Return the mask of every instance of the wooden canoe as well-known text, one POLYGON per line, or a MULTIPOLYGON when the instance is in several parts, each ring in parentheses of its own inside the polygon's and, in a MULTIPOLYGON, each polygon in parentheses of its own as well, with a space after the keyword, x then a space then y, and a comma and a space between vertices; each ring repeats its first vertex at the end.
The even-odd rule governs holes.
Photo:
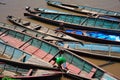
POLYGON ((51 40, 57 40, 70 41, 80 42, 80 40, 74 38, 63 33, 64 32, 60 32, 47 28, 48 27, 44 27, 39 24, 37 24, 24 20, 23 19, 12 16, 8 16, 7 19, 11 22, 22 27, 27 28, 25 29, 30 29, 35 31, 39 31, 37 32, 43 35, 43 37, 42 38, 46 40, 49 40, 47 39, 51 40), (49 35, 49 38, 46 38, 48 37, 49 35), (45 37, 46 35, 47 37, 45 37), (50 38, 51 36, 51 39, 50 38))
MULTIPOLYGON (((81 15, 84 16, 94 18, 96 18, 108 20, 120 22, 120 21, 119 17, 115 16, 102 15, 97 16, 99 15, 81 15), (116 19, 116 17, 117 17, 117 18, 116 19)), ((62 13, 60 14, 64 13, 62 14, 67 14, 69 13, 62 12, 56 11, 58 10, 53 10, 45 8, 34 8, 35 12, 39 12, 38 13, 42 11, 43 13, 43 11, 49 13, 49 12, 52 13, 50 12, 55 13, 62 13)))
POLYGON ((56 42, 56 45, 63 47, 68 50, 71 51, 80 56, 87 56, 88 57, 100 59, 114 61, 120 61, 120 52, 119 49, 120 51, 120 46, 118 45, 103 44, 90 42, 82 41, 83 45, 79 44, 81 43, 69 42, 58 42, 60 41, 56 42))
POLYGON ((33 58, 35 62, 35 59, 38 64, 39 63, 37 57, 33 56, 19 49, 12 46, 5 44, 7 43, 1 42, 0 43, 0 48, 3 48, 1 49, 0 50, 1 54, 0 61, 0 79, 5 80, 11 79, 18 80, 29 80, 27 79, 32 80, 50 80, 54 79, 54 80, 62 78, 65 79, 77 80, 86 79, 84 78, 67 73, 61 72, 62 71, 54 67, 49 67, 47 64, 46 66, 44 65, 49 63, 45 62, 44 63, 43 65, 42 62, 40 59, 39 61, 41 61, 41 62, 42 63, 38 65, 33 64, 31 60, 33 60, 33 58), (15 50, 12 52, 10 51, 15 50), (12 55, 12 57, 9 56, 12 55), (25 57, 22 56, 25 55, 25 57), (5 58, 2 58, 3 57, 5 58))
POLYGON ((84 30, 80 30, 65 28, 64 30, 58 29, 56 30, 58 31, 66 33, 66 34, 78 39, 87 41, 92 42, 100 43, 105 44, 111 44, 120 45, 120 32, 117 32, 113 31, 115 32, 110 31, 106 32, 107 31, 98 31, 84 30))
MULTIPOLYGON (((87 61, 79 56, 78 56, 71 52, 67 50, 61 49, 63 48, 58 47, 55 45, 41 39, 39 39, 29 35, 26 34, 28 33, 25 33, 9 29, 1 27, 0 28, 0 38, 2 41, 7 43, 8 44, 20 49, 21 50, 23 50, 25 52, 40 58, 41 59, 52 64, 54 64, 54 58, 58 58, 56 57, 61 56, 65 57, 67 62, 66 63, 66 67, 69 71, 69 73, 79 76, 83 77, 87 79, 111 79, 115 80, 120 79, 115 76, 107 72, 99 67, 95 65, 90 62, 87 61)), ((12 56, 10 53, 9 56, 12 56)), ((9 49, 9 50, 13 50, 11 49, 13 48, 9 49)), ((5 27, 5 24, 4 25, 5 27)))
POLYGON ((95 18, 88 17, 75 15, 71 14, 56 13, 50 12, 46 12, 42 11, 38 12, 37 13, 29 9, 25 9, 29 12, 25 13, 24 12, 24 16, 26 16, 30 18, 36 19, 50 24, 56 25, 60 25, 60 23, 63 23, 63 26, 67 28, 79 29, 90 30, 94 30, 101 31, 99 30, 103 31, 101 30, 108 31, 118 31, 119 33, 120 29, 120 22, 119 22, 108 20, 103 19, 95 18))
MULTIPOLYGON (((68 41, 56 40, 57 41, 53 40, 54 41, 50 40, 49 42, 55 43, 54 44, 65 48, 71 51, 74 51, 76 54, 81 56, 82 55, 88 56, 93 58, 97 58, 106 60, 106 59, 114 61, 120 61, 120 56, 119 58, 120 54, 119 56, 120 51, 118 50, 120 50, 120 46, 118 45, 107 44, 103 44, 92 42, 86 42, 81 40, 80 42, 69 42, 71 41, 66 42, 68 41), (102 48, 103 47, 105 48, 102 48), (96 57, 93 57, 94 56, 96 57)), ((30 29, 26 29, 25 27, 17 26, 1 23, 1 26, 4 27, 9 28, 15 30, 17 30, 23 32, 25 29, 26 31, 26 33, 35 37, 40 38, 41 38, 41 34, 36 31, 35 33, 34 31, 30 29), (36 36, 37 35, 39 36, 36 36)), ((44 40, 46 40, 45 38, 44 40)))
MULTIPOLYGON (((117 19, 115 20, 120 21, 120 12, 117 12, 103 9, 90 7, 88 6, 79 5, 71 4, 64 3, 57 1, 52 1, 48 0, 47 3, 48 5, 60 8, 68 10, 79 13, 87 15, 93 17, 97 17, 106 19, 110 19, 112 20, 115 19, 113 20, 117 19)), ((35 10, 40 10, 38 8, 35 10)))

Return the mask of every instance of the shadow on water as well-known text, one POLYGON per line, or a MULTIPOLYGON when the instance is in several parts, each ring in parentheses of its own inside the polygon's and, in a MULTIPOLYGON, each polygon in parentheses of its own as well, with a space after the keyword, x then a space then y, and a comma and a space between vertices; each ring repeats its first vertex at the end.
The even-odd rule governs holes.
POLYGON ((100 65, 97 66, 102 67, 108 66, 114 64, 115 64, 115 62, 109 61, 107 63, 100 65))

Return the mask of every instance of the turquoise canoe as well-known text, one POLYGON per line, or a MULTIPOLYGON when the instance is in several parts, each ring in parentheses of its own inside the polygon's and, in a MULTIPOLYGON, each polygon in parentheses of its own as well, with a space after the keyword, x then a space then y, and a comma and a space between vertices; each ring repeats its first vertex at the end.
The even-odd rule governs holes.
POLYGON ((24 12, 24 16, 26 16, 30 18, 36 19, 41 21, 44 22, 55 25, 59 26, 61 22, 62 23, 63 23, 65 28, 81 29, 88 30, 95 30, 99 31, 99 30, 103 31, 101 30, 108 31, 120 31, 120 22, 108 20, 97 18, 93 18, 84 16, 80 16, 71 14, 67 14, 59 13, 50 12, 38 11, 40 12, 33 11, 29 9, 25 9, 29 12, 25 13, 24 12))
MULTIPOLYGON (((98 17, 106 19, 108 19, 108 18, 112 20, 115 19, 118 21, 120 21, 120 12, 117 12, 103 9, 90 7, 89 6, 85 6, 81 5, 71 4, 63 3, 59 1, 52 1, 48 0, 47 3, 48 5, 60 8, 68 10, 79 13, 94 17, 98 17)), ((39 10, 38 8, 37 10, 39 10)))

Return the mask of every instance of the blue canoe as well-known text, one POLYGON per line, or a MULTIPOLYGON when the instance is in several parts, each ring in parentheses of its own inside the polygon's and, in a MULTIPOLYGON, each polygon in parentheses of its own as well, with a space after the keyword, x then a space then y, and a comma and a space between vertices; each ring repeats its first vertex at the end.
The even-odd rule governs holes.
POLYGON ((110 31, 111 32, 99 31, 92 31, 88 30, 90 31, 84 30, 80 30, 70 29, 67 29, 63 30, 59 30, 57 31, 61 31, 73 37, 78 39, 87 41, 100 43, 107 44, 111 44, 120 45, 120 32, 116 32, 110 31))

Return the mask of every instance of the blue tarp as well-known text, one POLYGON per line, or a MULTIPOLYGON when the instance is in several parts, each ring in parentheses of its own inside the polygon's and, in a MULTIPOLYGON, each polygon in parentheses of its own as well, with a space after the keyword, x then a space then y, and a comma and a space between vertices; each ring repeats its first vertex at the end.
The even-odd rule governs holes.
POLYGON ((82 35, 82 31, 78 30, 66 30, 66 32, 70 33, 74 33, 78 35, 82 35))
MULTIPOLYGON (((87 35, 92 37, 95 38, 103 39, 115 41, 120 41, 120 36, 116 35, 112 35, 100 32, 87 32, 87 35)), ((66 30, 66 32, 70 33, 74 33, 78 35, 82 35, 83 34, 82 31, 78 30, 66 30)))
POLYGON ((87 32, 88 36, 92 36, 91 37, 103 39, 115 41, 120 41, 120 36, 116 35, 111 35, 99 32, 87 32))

